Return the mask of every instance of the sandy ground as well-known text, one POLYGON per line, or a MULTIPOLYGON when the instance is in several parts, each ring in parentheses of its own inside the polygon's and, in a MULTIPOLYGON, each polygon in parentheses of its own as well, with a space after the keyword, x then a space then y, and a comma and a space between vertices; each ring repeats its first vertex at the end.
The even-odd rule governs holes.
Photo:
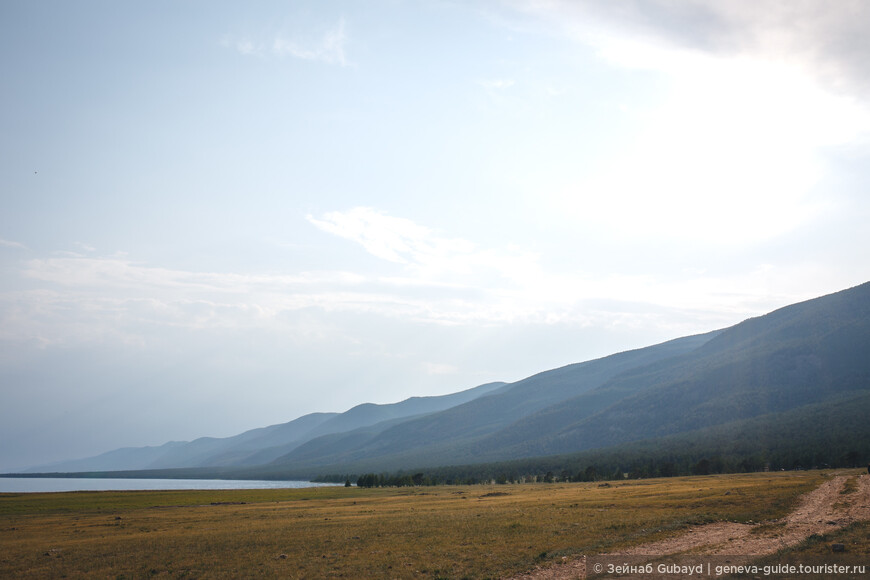
MULTIPOLYGON (((802 498, 797 508, 783 519, 771 524, 744 524, 725 522, 694 527, 684 534, 656 542, 637 546, 630 549, 609 554, 613 556, 659 556, 681 554, 704 555, 743 555, 762 556, 772 554, 783 548, 798 544, 812 534, 823 534, 856 521, 870 519, 870 475, 863 475, 857 478, 858 490, 852 493, 840 494, 849 476, 836 476, 802 498)), ((534 570, 511 580, 555 580, 585 578, 586 570, 585 557, 566 561, 559 565, 534 570)))

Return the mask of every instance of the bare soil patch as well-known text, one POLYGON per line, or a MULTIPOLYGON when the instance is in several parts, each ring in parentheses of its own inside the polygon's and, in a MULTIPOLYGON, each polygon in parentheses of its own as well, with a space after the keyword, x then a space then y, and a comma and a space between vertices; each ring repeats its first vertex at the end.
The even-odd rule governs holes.
POLYGON ((680 536, 618 552, 613 555, 672 555, 686 552, 717 555, 747 555, 760 556, 772 554, 783 548, 795 545, 813 534, 822 534, 837 528, 843 527, 855 521, 870 519, 870 475, 852 476, 857 488, 851 493, 842 493, 849 476, 836 476, 804 496, 796 509, 780 521, 763 524, 744 524, 724 522, 699 526, 680 536))
MULTIPOLYGON (((765 556, 800 543, 813 534, 824 534, 861 520, 870 520, 870 475, 837 475, 802 497, 797 507, 781 520, 756 524, 744 524, 732 522, 720 522, 696 526, 677 536, 608 554, 616 556, 667 556, 687 554, 697 555, 765 556)), ((559 565, 538 569, 516 578, 516 580, 555 580, 587 577, 585 557, 566 561, 559 565)))

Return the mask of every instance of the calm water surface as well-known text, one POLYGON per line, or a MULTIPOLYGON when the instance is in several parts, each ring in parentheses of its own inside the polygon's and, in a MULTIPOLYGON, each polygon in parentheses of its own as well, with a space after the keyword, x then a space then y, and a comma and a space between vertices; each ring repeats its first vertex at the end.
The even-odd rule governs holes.
POLYGON ((334 485, 300 481, 219 480, 173 479, 151 479, 53 478, 0 478, 0 492, 48 492, 81 491, 132 490, 189 490, 202 489, 207 490, 230 489, 280 489, 314 487, 334 485))

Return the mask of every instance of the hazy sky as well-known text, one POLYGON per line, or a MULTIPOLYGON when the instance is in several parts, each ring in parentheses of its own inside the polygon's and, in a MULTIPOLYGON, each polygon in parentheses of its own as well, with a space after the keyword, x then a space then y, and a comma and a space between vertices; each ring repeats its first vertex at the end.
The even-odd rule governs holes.
POLYGON ((729 325, 784 305, 870 281, 870 35, 870 3, 859 1, 418 1, 150 2, 4 0, 0 13, 0 471, 118 448, 233 434, 318 411, 342 411, 362 402, 392 402, 416 395, 445 394, 494 380, 516 381, 535 372, 729 325))

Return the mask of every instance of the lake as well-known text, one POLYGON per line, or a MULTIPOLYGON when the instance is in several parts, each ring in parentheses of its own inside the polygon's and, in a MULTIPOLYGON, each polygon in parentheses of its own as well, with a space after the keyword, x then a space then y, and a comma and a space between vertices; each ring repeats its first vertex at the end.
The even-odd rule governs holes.
POLYGON ((77 478, 10 478, 0 477, 0 492, 31 493, 42 492, 91 491, 126 490, 183 490, 256 489, 281 489, 315 487, 337 485, 299 481, 232 480, 163 479, 77 478))

